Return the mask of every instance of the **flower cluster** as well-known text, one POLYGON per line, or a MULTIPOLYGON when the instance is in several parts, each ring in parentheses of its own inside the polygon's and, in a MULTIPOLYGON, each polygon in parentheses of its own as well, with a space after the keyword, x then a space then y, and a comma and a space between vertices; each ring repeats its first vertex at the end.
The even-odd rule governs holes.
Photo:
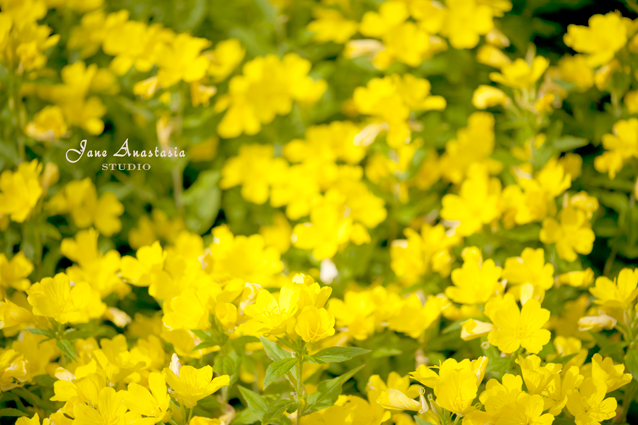
POLYGON ((0 0, 0 418, 15 418, 18 425, 268 425, 625 425, 638 422, 638 249, 638 26, 636 1, 612 12, 604 2, 511 2, 507 0, 286 0, 206 1, 0 0), (586 12, 590 20, 572 23, 586 12), (129 150, 152 154, 127 156, 129 150))

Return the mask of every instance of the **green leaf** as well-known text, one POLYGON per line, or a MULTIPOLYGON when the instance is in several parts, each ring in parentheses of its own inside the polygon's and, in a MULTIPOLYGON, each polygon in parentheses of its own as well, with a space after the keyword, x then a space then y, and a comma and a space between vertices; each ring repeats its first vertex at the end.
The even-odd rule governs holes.
POLYGON ((203 233, 211 227, 218 213, 221 199, 221 192, 218 186, 218 182, 220 175, 219 171, 209 170, 200 173, 195 183, 186 190, 183 195, 183 201, 186 211, 186 215, 185 222, 188 229, 196 233, 203 233))
POLYGON ((568 151, 579 148, 585 146, 589 144, 589 140, 582 138, 575 137, 571 136, 564 136, 553 141, 553 146, 556 150, 561 152, 568 151))
POLYGON ((74 345, 71 341, 64 339, 59 339, 56 341, 56 345, 64 355, 75 361, 77 357, 77 355, 76 350, 74 345))
POLYGON ((29 416, 24 412, 20 410, 12 408, 2 408, 4 409, 0 409, 0 417, 14 417, 29 416))
POLYGON ((268 410, 268 403, 265 398, 248 389, 244 387, 239 386, 239 390, 241 394, 246 402, 248 409, 261 421, 263 417, 268 410))
POLYGON ((235 363, 234 359, 227 355, 220 355, 215 358, 213 367, 215 371, 222 375, 227 375, 232 376, 235 372, 236 366, 235 368, 235 363))
POLYGON ((284 400, 279 400, 271 405, 268 410, 263 416, 261 421, 263 425, 267 425, 277 420, 282 417, 289 406, 296 403, 295 400, 289 399, 282 399, 284 400))
POLYGON ((626 366, 628 371, 632 374, 634 380, 638 381, 638 350, 630 350, 627 354, 625 361, 626 366))
POLYGON ((403 354, 402 350, 396 348, 388 347, 381 347, 372 351, 372 352, 370 356, 372 358, 379 358, 397 356, 403 354))
POLYGON ((53 330, 46 329, 40 328, 27 328, 26 330, 31 333, 35 335, 42 335, 46 336, 50 338, 55 338, 55 334, 53 330))
POLYGON ((307 400, 307 409, 304 414, 311 413, 332 406, 337 399, 341 392, 342 385, 366 365, 362 365, 334 379, 324 381, 319 384, 317 390, 310 395, 307 400))
POLYGON ((270 364, 266 372, 264 383, 264 388, 271 384, 272 382, 288 372, 297 363, 298 359, 294 358, 288 358, 276 361, 270 364))
POLYGON ((433 425, 433 424, 419 417, 415 416, 414 418, 416 422, 417 425, 433 425))
POLYGON ((278 361, 287 358, 293 357, 291 353, 287 351, 280 347, 277 343, 273 342, 262 336, 259 336, 260 339, 267 355, 270 359, 274 361, 278 361))
POLYGON ((355 347, 330 347, 320 351, 312 356, 312 357, 318 364, 322 364, 334 362, 341 362, 349 360, 354 357, 360 355, 370 352, 370 350, 363 349, 355 347))

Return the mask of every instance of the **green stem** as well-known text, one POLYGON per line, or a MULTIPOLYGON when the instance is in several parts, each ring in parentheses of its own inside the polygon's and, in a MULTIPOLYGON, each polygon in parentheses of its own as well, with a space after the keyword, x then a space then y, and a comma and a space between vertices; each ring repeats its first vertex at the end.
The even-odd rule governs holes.
POLYGON ((186 422, 187 424, 190 423, 191 419, 193 415, 194 407, 189 409, 189 413, 188 418, 186 422))
POLYGON ((305 390, 303 384, 302 371, 303 373, 303 356, 305 349, 305 344, 303 344, 297 352, 298 361, 296 379, 296 395, 298 403, 297 415, 296 424, 301 425, 301 419, 303 415, 303 410, 305 407, 305 390))

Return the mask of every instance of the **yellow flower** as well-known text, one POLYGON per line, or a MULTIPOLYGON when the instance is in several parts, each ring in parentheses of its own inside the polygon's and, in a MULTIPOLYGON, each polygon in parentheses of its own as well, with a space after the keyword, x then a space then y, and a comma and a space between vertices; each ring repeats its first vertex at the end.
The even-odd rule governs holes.
POLYGON ((461 236, 468 236, 481 231, 484 224, 490 223, 500 216, 500 212, 498 208, 499 198, 501 191, 501 185, 499 180, 495 178, 489 178, 485 173, 479 172, 468 177, 463 183, 460 190, 459 195, 447 194, 443 197, 442 201, 443 207, 441 211, 441 217, 447 220, 458 222, 458 226, 456 230, 461 236))
POLYGON ((532 395, 521 393, 514 403, 508 404, 501 412, 501 417, 497 422, 498 425, 518 425, 522 424, 537 425, 550 425, 554 420, 554 416, 548 413, 543 414, 544 408, 544 400, 542 396, 537 394, 532 395))
POLYGON ((594 233, 591 229, 585 213, 581 210, 569 206, 562 209, 559 215, 560 223, 555 218, 545 218, 543 221, 543 227, 540 233, 540 240, 544 243, 555 243, 559 257, 568 261, 573 261, 577 259, 577 253, 584 254, 589 254, 592 250, 595 237, 594 233))
POLYGON ((306 306, 296 319, 295 332, 306 342, 317 342, 330 336, 334 335, 335 331, 334 327, 335 323, 335 319, 333 315, 325 309, 312 306, 306 306))
POLYGON ((225 225, 213 228, 213 242, 209 247, 205 256, 201 260, 214 276, 221 279, 239 278, 247 282, 262 284, 270 283, 278 273, 282 271, 283 265, 280 259, 280 253, 272 246, 266 248, 264 238, 258 234, 248 236, 234 236, 225 225))
POLYGON ((632 118, 627 120, 621 120, 615 123, 613 127, 613 134, 607 134, 603 135, 602 140, 605 151, 601 156, 595 158, 594 165, 597 171, 602 172, 607 172, 610 178, 614 179, 616 174, 620 171, 626 162, 632 157, 638 157, 638 119, 632 118))
POLYGON ((19 165, 15 172, 8 170, 3 171, 0 175, 0 214, 8 215, 14 221, 20 223, 24 222, 36 205, 42 194, 42 188, 39 181, 39 176, 43 166, 36 159, 29 163, 24 162, 19 165))
POLYGON ((459 49, 473 49, 478 43, 481 35, 485 35, 491 31, 494 27, 492 10, 481 2, 474 0, 446 0, 447 11, 444 23, 441 29, 441 34, 447 37, 454 48, 459 49))
POLYGON ((263 237, 266 246, 271 246, 277 249, 282 254, 286 252, 291 245, 292 227, 284 214, 278 213, 273 217, 273 221, 271 225, 264 226, 260 227, 259 232, 263 237))
MULTIPOLYGON (((40 419, 38 413, 34 413, 36 414, 30 419, 23 417, 18 418, 16 422, 15 421, 15 425, 40 425, 40 419)), ((44 418, 42 425, 48 425, 51 423, 49 419, 48 418, 44 418)))
POLYGON ((541 366, 541 359, 535 355, 531 355, 524 358, 520 356, 516 359, 516 363, 521 367, 523 377, 527 390, 529 394, 541 394, 557 375, 559 377, 562 367, 560 364, 548 363, 544 366, 541 366))
POLYGON ((73 411, 75 418, 73 425, 87 425, 104 424, 123 425, 125 421, 124 417, 127 410, 126 406, 123 402, 123 396, 122 392, 116 392, 114 388, 104 387, 99 392, 96 405, 89 405, 81 403, 74 404, 73 411))
POLYGON ((602 380, 606 386, 606 392, 611 392, 631 382, 633 376, 629 373, 623 373, 625 369, 625 364, 615 364, 613 360, 609 357, 603 358, 600 354, 596 353, 592 359, 592 378, 602 380))
POLYGON ((336 10, 332 9, 318 8, 314 8, 313 13, 315 20, 309 23, 307 29, 314 33, 314 40, 320 43, 334 42, 340 44, 347 42, 357 31, 357 22, 346 19, 336 10))
POLYGON ((32 283, 27 278, 33 270, 33 265, 25 256, 22 252, 18 252, 10 261, 4 254, 0 254, 0 290, 3 289, 13 288, 22 291, 26 291, 32 283))
POLYGON ((70 213, 76 225, 81 228, 86 228, 94 225, 100 233, 106 236, 111 236, 121 230, 121 223, 119 216, 123 214, 124 207, 112 192, 107 192, 98 198, 95 186, 88 177, 82 181, 75 180, 69 183, 49 201, 48 206, 52 213, 57 214, 70 213))
POLYGON ((27 365, 27 361, 22 354, 18 353, 17 350, 0 348, 0 391, 8 391, 12 389, 23 385, 31 379, 27 365))
POLYGON ((598 277, 596 280, 595 288, 590 288, 590 292, 597 298, 595 302, 604 306, 609 307, 625 308, 629 307, 638 295, 638 275, 635 270, 627 269, 622 269, 618 276, 613 282, 608 278, 604 276, 598 277))
POLYGON ((486 313, 496 328, 488 336, 489 341, 505 353, 511 353, 515 351, 521 346, 531 353, 538 353, 549 341, 551 337, 550 331, 542 328, 549 319, 550 315, 549 310, 541 308, 540 302, 535 299, 529 299, 520 310, 512 297, 506 296, 496 307, 488 312, 486 307, 486 313))
POLYGON ((223 375, 213 379, 213 368, 209 366, 204 366, 203 368, 197 369, 191 366, 183 366, 176 371, 166 368, 164 371, 166 377, 166 381, 175 393, 178 399, 182 400, 187 408, 191 408, 195 406, 199 400, 210 395, 222 387, 228 385, 230 380, 228 375, 223 375))
POLYGON ((413 283, 421 276, 431 270, 445 276, 449 275, 452 261, 451 248, 460 242, 460 238, 456 234, 448 235, 445 228, 440 224, 433 226, 425 223, 421 228, 421 234, 409 228, 404 231, 408 240, 396 240, 391 243, 391 266, 396 275, 405 279, 406 283, 413 283))
POLYGON ((262 204, 267 201, 270 193, 270 187, 282 179, 287 168, 287 162, 282 158, 273 158, 273 145, 256 145, 242 145, 239 151, 239 155, 226 161, 222 170, 222 179, 220 184, 220 188, 227 189, 238 185, 242 186, 241 193, 244 199, 248 200, 257 204, 262 204))
POLYGON ((158 274, 163 270, 164 262, 168 253, 163 251, 158 241, 149 246, 144 246, 137 251, 136 258, 128 256, 123 257, 121 261, 121 266, 122 276, 130 283, 136 286, 150 286, 153 281, 153 275, 158 274))
POLYGON ((568 397, 566 406, 570 413, 575 416, 575 421, 577 425, 598 425, 603 421, 615 417, 617 404, 616 399, 612 397, 604 399, 608 389, 604 381, 593 378, 588 378, 583 381, 579 390, 572 392, 568 397))
POLYGON ((495 87, 485 85, 481 85, 473 92, 472 103, 477 109, 484 109, 500 105, 507 105, 511 103, 511 99, 501 90, 495 87))
POLYGON ((182 329, 189 330, 210 328, 208 298, 207 294, 199 294, 195 291, 191 289, 187 289, 177 296, 173 298, 165 300, 162 307, 164 311, 163 323, 169 330, 182 329))
POLYGON ((184 33, 176 36, 170 43, 160 44, 155 59, 159 68, 157 75, 159 85, 163 87, 168 87, 182 80, 189 83, 195 81, 201 80, 205 75, 209 66, 209 60, 202 54, 202 50, 210 45, 210 41, 206 39, 193 37, 184 33))
POLYGON ((51 142, 58 139, 67 133, 67 129, 62 110, 59 106, 46 106, 34 116, 34 120, 27 124, 25 131, 27 135, 37 140, 51 142))
POLYGON ((587 56, 579 55, 571 56, 567 55, 560 59, 558 64, 561 78, 576 85, 581 92, 590 88, 594 85, 594 71, 588 64, 587 56))
POLYGON ((627 26, 625 22, 629 20, 624 18, 617 12, 611 12, 605 15, 594 15, 589 20, 589 26, 568 25, 567 34, 564 35, 564 41, 567 46, 571 47, 578 52, 587 54, 588 66, 595 67, 608 63, 614 57, 615 53, 623 47, 627 42, 627 26))
POLYGON ((170 396, 168 395, 167 388, 164 376, 158 372, 151 372, 148 377, 148 389, 136 383, 129 383, 128 390, 124 392, 123 399, 124 404, 131 412, 126 415, 128 420, 135 418, 136 421, 152 424, 165 421, 170 403, 170 396))
POLYGON ((229 93, 219 97, 215 110, 219 112, 227 110, 217 130, 221 138, 231 138, 236 137, 244 133, 250 135, 258 133, 262 125, 272 122, 277 115, 286 115, 291 111, 293 99, 302 104, 312 104, 319 100, 326 88, 326 83, 322 80, 315 82, 307 76, 311 66, 310 62, 293 53, 289 53, 282 60, 273 54, 265 57, 258 57, 245 64, 243 68, 243 74, 232 78, 229 84, 229 93))
POLYGON ((502 269, 496 266, 492 258, 484 261, 481 253, 479 249, 475 247, 469 247, 464 249, 462 254, 464 262, 462 267, 454 270, 451 275, 454 286, 449 286, 445 291, 446 296, 459 303, 472 305, 485 303, 501 289, 499 282, 501 275, 502 269))
POLYGON ((543 74, 549 65, 549 61, 545 57, 538 56, 533 59, 532 64, 528 64, 524 59, 518 58, 513 63, 504 65, 501 69, 501 73, 494 72, 489 75, 491 80, 516 89, 526 89, 531 87, 543 74))
POLYGON ((468 341, 489 334, 495 327, 490 323, 482 322, 471 318, 461 323, 462 329, 461 333, 461 337, 464 341, 468 341))
POLYGON ((515 257, 506 259, 502 278, 507 280, 508 284, 520 285, 531 284, 534 288, 534 294, 538 290, 544 292, 552 287, 554 283, 554 266, 549 263, 545 264, 544 251, 542 248, 535 250, 532 248, 525 248, 520 257, 515 257))
POLYGON ((386 409, 393 410, 404 410, 423 411, 427 410, 426 405, 409 397, 399 390, 392 388, 386 390, 381 392, 375 401, 386 409))
POLYGON ((209 67, 206 73, 213 77, 214 81, 221 81, 227 78, 239 64, 243 59, 245 55, 245 49, 237 39, 230 39, 221 41, 216 45, 214 50, 204 52, 204 56, 209 60, 209 67))
POLYGON ((100 294, 96 291, 86 282, 71 282, 66 274, 60 273, 53 278, 45 278, 40 282, 34 284, 28 290, 28 300, 33 308, 33 314, 52 318, 61 323, 87 323, 90 319, 100 317, 106 309, 106 305, 101 300, 100 294))
POLYGON ((411 377, 428 387, 433 388, 436 399, 436 403, 443 408, 458 415, 466 415, 476 409, 472 404, 478 393, 478 388, 482 381, 489 361, 485 356, 472 361, 466 359, 460 362, 453 359, 447 359, 440 365, 438 375, 430 368, 424 365, 420 366, 416 371, 411 373, 411 377))
POLYGON ((388 325, 389 329, 406 334, 415 339, 419 338, 441 315, 441 307, 443 299, 435 297, 429 298, 423 305, 416 294, 412 294, 404 303, 395 316, 389 320, 388 325))
POLYGON ((288 320, 294 316, 298 308, 299 290, 291 286, 285 285, 278 294, 278 299, 272 296, 268 290, 263 289, 259 291, 255 303, 248 306, 244 309, 245 314, 253 318, 256 322, 256 329, 267 334, 281 334, 285 332, 288 320))

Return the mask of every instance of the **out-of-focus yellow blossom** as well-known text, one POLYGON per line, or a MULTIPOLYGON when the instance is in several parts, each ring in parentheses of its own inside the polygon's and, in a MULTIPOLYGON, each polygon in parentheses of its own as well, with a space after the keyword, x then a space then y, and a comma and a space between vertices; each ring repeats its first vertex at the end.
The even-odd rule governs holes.
POLYGON ((594 282, 594 273, 592 269, 588 268, 588 269, 581 271, 575 271, 562 274, 557 277, 557 284, 567 284, 576 287, 586 287, 594 282))
POLYGON ((10 261, 4 254, 0 254, 0 291, 4 292, 9 288, 13 288, 22 291, 26 291, 32 283, 27 278, 33 270, 33 266, 32 262, 28 260, 22 252, 18 252, 10 261))
POLYGON ((203 55, 208 59, 209 63, 207 74, 212 76, 215 82, 221 81, 227 78, 243 60, 245 55, 245 49, 237 39, 230 39, 221 41, 216 45, 214 50, 205 51, 203 55))
POLYGON ((441 33, 448 38, 451 45, 457 49, 472 49, 479 43, 480 35, 487 35, 494 27, 492 9, 481 1, 473 0, 446 0, 447 11, 441 33))
POLYGON ((120 256, 118 252, 114 250, 109 251, 103 255, 98 251, 98 234, 93 228, 77 233, 75 239, 63 239, 61 246, 61 251, 68 258, 78 263, 78 265, 67 268, 66 272, 70 279, 74 281, 83 281, 90 282, 92 287, 100 292, 101 296, 105 297, 115 291, 122 296, 129 292, 128 285, 124 284, 117 274, 120 268, 120 256))
POLYGON ((270 225, 262 226, 259 231, 262 236, 263 236, 266 246, 271 246, 276 248, 282 254, 287 251, 291 244, 292 228, 289 222, 286 218, 284 214, 280 213, 273 216, 273 223, 270 225))
POLYGON ((59 273, 53 278, 45 278, 31 286, 28 290, 29 298, 29 303, 33 308, 33 314, 52 318, 61 323, 85 323, 94 318, 100 317, 106 309, 106 305, 101 300, 100 294, 85 282, 72 282, 64 273, 59 273))
POLYGON ((178 399, 182 401, 187 408, 191 408, 195 406, 199 400, 210 395, 222 387, 229 384, 229 375, 222 375, 213 379, 213 368, 209 366, 205 366, 199 369, 187 365, 179 367, 175 370, 168 368, 164 369, 164 373, 166 377, 166 382, 175 393, 178 399))
POLYGON ((397 332, 401 332, 406 334, 413 338, 420 338, 424 333, 441 315, 442 300, 436 297, 432 297, 427 300, 424 305, 414 293, 405 302, 402 307, 398 310, 397 314, 388 321, 389 328, 397 332))
POLYGON ((269 283, 275 275, 282 271, 283 265, 280 259, 280 253, 273 247, 266 247, 264 238, 257 234, 249 236, 234 236, 224 224, 213 229, 213 242, 209 247, 206 255, 200 260, 205 262, 205 267, 215 276, 222 279, 239 278, 247 282, 262 284, 269 283))
POLYGON ((62 110, 59 106, 46 106, 34 116, 34 119, 25 127, 25 133, 29 136, 37 140, 51 142, 64 136, 67 132, 67 127, 62 110))
MULTIPOLYGON (((5 336, 12 336, 18 333, 23 328, 34 323, 35 319, 32 313, 27 309, 17 304, 10 300, 6 299, 4 301, 0 301, 0 328, 5 336)), ((23 293, 21 298, 26 298, 23 293)))
POLYGON ((286 161, 282 158, 273 158, 273 149, 272 145, 242 145, 238 156, 231 158, 226 162, 222 172, 222 179, 220 186, 225 189, 239 185, 242 186, 241 193, 245 199, 258 204, 263 204, 268 200, 271 186, 283 179, 287 166, 286 161))
POLYGON ((306 306, 296 319, 295 332, 306 342, 317 342, 330 336, 334 335, 335 331, 334 327, 335 323, 335 319, 333 315, 325 309, 312 306, 306 306))
POLYGON ((502 288, 499 284, 499 279, 502 273, 501 267, 497 267, 492 259, 489 259, 484 261, 480 250, 475 247, 469 247, 464 249, 462 254, 464 262, 462 268, 455 269, 451 275, 454 286, 450 286, 445 290, 445 294, 452 300, 459 303, 471 305, 482 304, 486 302, 502 288))
POLYGON ((419 65, 423 60, 431 56, 440 46, 436 44, 432 45, 430 41, 430 36, 423 27, 407 20, 409 16, 408 6, 404 2, 394 1, 381 4, 378 12, 368 12, 363 16, 359 31, 365 36, 378 38, 382 39, 383 47, 376 54, 373 60, 374 64, 381 69, 386 69, 396 60, 414 67, 419 65))
POLYGON ((607 172, 612 180, 631 157, 638 157, 638 119, 634 118, 627 119, 616 122, 613 127, 613 134, 607 134, 603 135, 602 140, 605 151, 603 154, 595 158, 594 165, 597 171, 604 173, 607 172))
POLYGON ((40 184, 39 177, 43 166, 36 160, 29 162, 22 162, 15 171, 7 170, 3 171, 0 175, 0 214, 8 215, 13 221, 20 223, 24 222, 36 205, 42 194, 42 188, 40 184))
POLYGON ((421 276, 426 274, 430 269, 444 276, 449 275, 452 261, 451 248, 459 243, 460 239, 456 234, 448 235, 446 229, 440 224, 433 226, 425 223, 421 228, 421 234, 410 228, 404 230, 407 240, 396 240, 392 242, 391 251, 391 268, 400 277, 405 279, 406 283, 413 283, 421 276))
POLYGON ((531 88, 534 84, 543 74, 549 65, 549 61, 543 57, 537 55, 530 64, 523 59, 519 58, 510 64, 503 65, 501 69, 501 73, 494 72, 490 74, 490 79, 498 83, 517 89, 526 89, 531 88))
POLYGON ((456 138, 447 142, 445 152, 440 159, 441 174, 448 180, 454 183, 461 183, 470 171, 484 165, 491 174, 499 173, 503 166, 489 157, 493 152, 495 143, 494 124, 494 116, 486 112, 477 112, 470 115, 467 127, 459 130, 456 138))
POLYGON ((578 178, 582 173, 582 165, 583 161, 581 156, 577 154, 571 153, 567 153, 559 159, 559 163, 565 171, 565 173, 571 176, 572 181, 578 178))
POLYGON ((472 319, 469 319, 461 323, 462 329, 461 333, 461 337, 464 341, 468 341, 489 334, 495 327, 490 323, 483 322, 472 319))
POLYGON ((136 258, 129 256, 123 257, 121 261, 121 272, 123 277, 130 283, 136 286, 149 286, 153 280, 153 275, 161 272, 163 268, 165 259, 167 254, 162 249, 158 241, 149 246, 144 246, 137 251, 136 258))
POLYGON ((12 349, 8 349, 0 348, 0 391, 8 391, 12 389, 23 385, 25 382, 30 381, 31 378, 28 371, 27 362, 23 355, 12 349))
MULTIPOLYGON (((411 111, 443 110, 446 106, 446 100, 440 96, 434 96, 430 94, 431 85, 428 80, 415 77, 410 74, 400 75, 394 74, 383 78, 375 78, 369 81, 366 87, 357 87, 353 95, 354 103, 359 113, 373 116, 373 125, 378 126, 380 122, 386 126, 388 145, 396 148, 408 142, 412 133, 407 121, 411 111)), ((356 139, 360 145, 365 138, 360 137, 366 132, 365 128, 356 139)), ((383 126, 378 131, 373 133, 373 137, 365 143, 370 145, 383 126)))
POLYGON ((568 25, 567 32, 563 37, 566 45, 581 53, 587 54, 587 62, 590 67, 596 67, 608 63, 614 56, 627 42, 627 18, 624 18, 618 13, 611 12, 605 15, 594 15, 588 20, 589 26, 568 25))
POLYGON ((106 236, 110 236, 117 232, 121 229, 121 222, 119 217, 124 211, 124 207, 112 192, 107 192, 98 198, 96 189, 90 178, 82 180, 75 180, 70 182, 59 192, 50 199, 47 205, 48 209, 54 214, 61 214, 70 213, 76 225, 81 228, 86 228, 94 225, 100 233, 106 236))
POLYGON ((534 354, 539 352, 549 341, 551 337, 551 332, 542 328, 549 319, 550 315, 549 310, 541 308, 540 302, 535 299, 529 299, 520 310, 513 297, 505 296, 502 301, 498 300, 493 301, 494 306, 486 309, 486 313, 496 328, 488 336, 490 342, 506 353, 511 353, 517 350, 521 346, 529 352, 534 354))
POLYGON ((549 263, 545 264, 544 250, 541 248, 535 250, 531 248, 525 248, 520 257, 509 258, 505 261, 505 265, 503 271, 503 279, 506 279, 508 284, 521 285, 529 284, 533 285, 535 295, 539 290, 543 295, 544 292, 552 287, 554 283, 554 266, 549 263))
POLYGON ((356 21, 345 19, 339 11, 332 9, 317 8, 313 9, 314 20, 308 24, 308 30, 314 33, 314 40, 320 43, 333 42, 340 44, 347 42, 358 30, 358 25, 356 21))
POLYGON ((576 85, 581 91, 591 88, 594 84, 594 71, 589 65, 586 56, 580 55, 568 56, 568 55, 561 58, 558 64, 561 78, 576 85))
POLYGON ((495 178, 490 178, 485 172, 478 172, 472 174, 462 183, 459 195, 451 194, 446 194, 442 200, 443 207, 441 211, 441 217, 447 220, 453 221, 457 224, 456 231, 463 236, 468 236, 481 231, 484 224, 490 223, 500 216, 500 212, 498 206, 501 189, 501 185, 499 180, 495 178))
POLYGON ((615 417, 616 413, 617 401, 614 397, 606 398, 607 388, 603 380, 588 378, 583 381, 579 389, 571 393, 568 397, 566 407, 575 418, 576 425, 596 425, 605 420, 615 417))
POLYGON ((627 269, 622 269, 617 278, 613 281, 603 275, 596 279, 595 287, 589 289, 592 295, 596 298, 595 303, 600 304, 606 307, 619 308, 625 309, 631 305, 638 295, 638 275, 635 270, 627 269))
POLYGON ((275 56, 257 57, 244 65, 242 75, 233 77, 230 82, 228 94, 219 97, 215 109, 220 112, 227 110, 217 130, 221 138, 231 138, 236 137, 244 133, 249 135, 256 134, 260 130, 262 125, 272 122, 276 115, 286 115, 291 111, 293 99, 302 104, 311 104, 317 102, 322 95, 326 88, 326 83, 322 80, 315 82, 307 76, 312 63, 290 52, 282 60, 275 56))
POLYGON ((54 340, 48 340, 44 335, 35 335, 28 332, 24 332, 19 335, 19 339, 13 342, 12 348, 24 356, 29 373, 33 377, 46 374, 52 360, 59 356, 59 351, 54 340))
POLYGON ((562 209, 559 215, 559 221, 553 218, 545 218, 543 221, 543 227, 540 233, 540 240, 544 243, 555 243, 558 254, 560 257, 568 261, 572 261, 576 260, 577 254, 589 254, 592 250, 595 237, 594 233, 591 229, 586 214, 581 210, 569 206, 562 209))
POLYGON ((605 314, 601 311, 599 311, 599 314, 595 316, 587 316, 581 317, 578 321, 578 331, 591 331, 598 332, 604 329, 609 330, 614 329, 617 323, 617 320, 610 316, 605 314))
POLYGON ((144 215, 139 219, 137 227, 130 230, 128 236, 130 246, 134 249, 138 249, 146 245, 150 245, 159 239, 169 243, 173 243, 178 235, 181 233, 185 226, 183 220, 179 217, 170 219, 164 211, 157 209, 152 209, 150 216, 144 215))
POLYGON ((511 99, 501 90, 495 87, 485 85, 481 85, 473 92, 472 103, 477 109, 484 109, 496 106, 503 106, 511 103, 511 99))
MULTIPOLYGON (((481 46, 478 50, 477 55, 477 62, 496 68, 502 68, 503 66, 511 64, 511 59, 499 48, 489 44, 481 46)), ((478 86, 481 87, 492 87, 490 86, 478 86)))
POLYGON ((596 353, 592 358, 591 364, 592 366, 591 373, 593 378, 602 380, 606 386, 606 392, 611 392, 631 382, 633 376, 629 373, 623 373, 625 370, 625 364, 615 364, 613 360, 609 357, 603 358, 600 354, 596 353))

